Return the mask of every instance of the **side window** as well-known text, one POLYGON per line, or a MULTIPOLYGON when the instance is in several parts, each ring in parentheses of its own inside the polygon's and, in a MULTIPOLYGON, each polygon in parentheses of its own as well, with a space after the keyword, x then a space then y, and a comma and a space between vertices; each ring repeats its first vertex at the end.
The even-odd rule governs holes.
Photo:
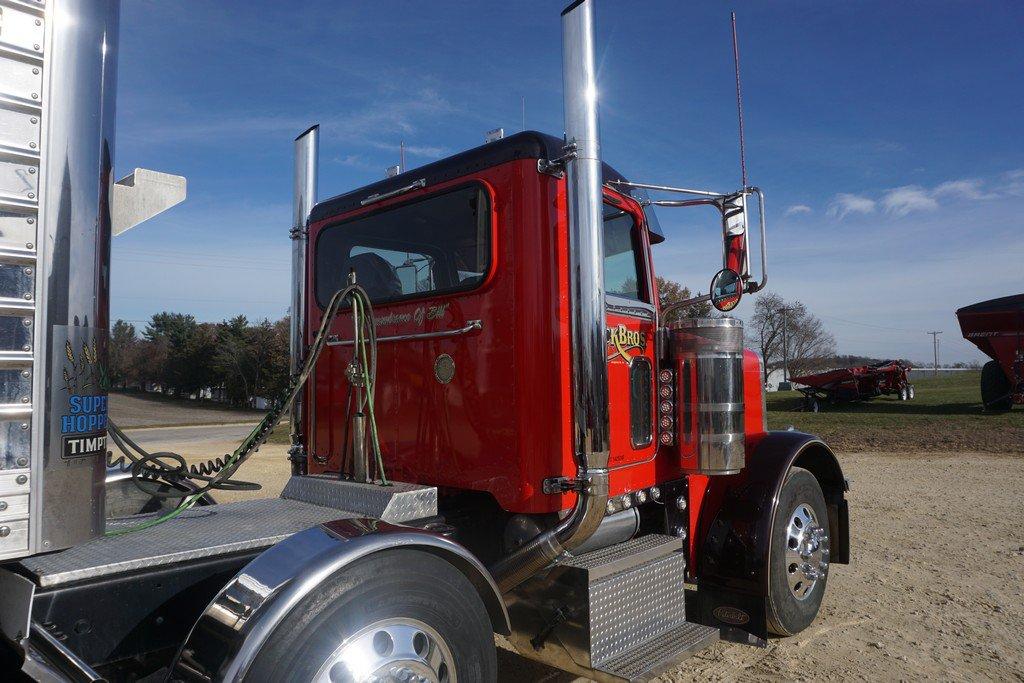
POLYGON ((633 218, 631 214, 611 204, 604 204, 604 266, 605 288, 607 293, 641 301, 646 301, 646 290, 644 279, 642 249, 633 218))
POLYGON ((489 197, 480 186, 470 186, 426 198, 328 227, 321 232, 315 248, 315 290, 319 305, 325 306, 333 294, 346 285, 349 272, 354 269, 357 279, 375 303, 400 300, 441 293, 472 289, 482 283, 490 267, 491 233, 489 197))

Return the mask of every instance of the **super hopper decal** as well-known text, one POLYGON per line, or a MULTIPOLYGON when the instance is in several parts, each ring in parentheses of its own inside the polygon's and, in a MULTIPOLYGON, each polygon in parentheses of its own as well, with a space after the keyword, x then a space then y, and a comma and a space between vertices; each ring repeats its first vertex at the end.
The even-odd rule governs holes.
POLYGON ((66 339, 63 348, 63 368, 60 376, 63 384, 58 393, 62 395, 59 422, 62 448, 61 455, 62 459, 74 459, 106 453, 107 448, 107 419, 108 401, 102 380, 104 375, 99 360, 100 350, 96 339, 90 344, 84 341, 79 345, 73 345, 71 339, 66 339))

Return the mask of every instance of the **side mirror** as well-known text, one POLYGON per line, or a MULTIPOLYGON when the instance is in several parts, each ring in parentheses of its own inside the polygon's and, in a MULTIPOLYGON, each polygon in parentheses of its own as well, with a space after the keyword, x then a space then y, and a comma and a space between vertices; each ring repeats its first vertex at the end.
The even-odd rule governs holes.
POLYGON ((743 284, 740 274, 734 269, 722 269, 713 277, 710 288, 710 300, 712 304, 718 311, 725 312, 733 310, 740 302, 743 291, 743 284))

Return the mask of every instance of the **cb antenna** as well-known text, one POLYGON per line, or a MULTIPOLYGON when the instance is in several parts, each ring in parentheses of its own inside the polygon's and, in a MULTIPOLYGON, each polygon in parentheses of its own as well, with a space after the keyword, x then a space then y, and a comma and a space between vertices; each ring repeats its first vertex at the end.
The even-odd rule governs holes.
POLYGON ((739 148, 741 171, 741 186, 745 191, 747 187, 747 175, 745 161, 745 144, 743 110, 741 87, 739 54, 735 12, 731 12, 731 19, 732 41, 734 57, 736 92, 739 132, 739 148))

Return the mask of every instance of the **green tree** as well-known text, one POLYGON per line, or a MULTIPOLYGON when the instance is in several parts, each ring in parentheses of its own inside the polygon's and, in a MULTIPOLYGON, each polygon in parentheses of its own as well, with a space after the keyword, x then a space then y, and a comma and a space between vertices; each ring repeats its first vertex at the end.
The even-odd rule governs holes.
MULTIPOLYGON (((656 280, 658 294, 659 310, 663 311, 669 306, 689 299, 694 297, 689 288, 669 279, 658 276, 656 280)), ((689 318, 705 318, 712 317, 712 306, 708 301, 677 308, 671 312, 661 321, 663 326, 689 318)))
POLYGON ((118 319, 111 328, 108 361, 108 372, 111 386, 124 388, 133 378, 132 365, 139 341, 136 332, 136 328, 128 322, 118 319))
POLYGON ((255 396, 273 400, 277 399, 287 386, 289 374, 288 339, 288 319, 273 323, 268 320, 250 326, 244 318, 238 317, 219 324, 219 345, 214 358, 214 367, 220 378, 229 400, 236 405, 250 405, 255 396))
POLYGON ((209 323, 199 324, 193 315, 165 312, 153 315, 143 334, 150 356, 148 364, 147 379, 158 382, 166 388, 170 388, 180 395, 187 395, 207 386, 214 379, 213 358, 217 348, 217 327, 209 323))

